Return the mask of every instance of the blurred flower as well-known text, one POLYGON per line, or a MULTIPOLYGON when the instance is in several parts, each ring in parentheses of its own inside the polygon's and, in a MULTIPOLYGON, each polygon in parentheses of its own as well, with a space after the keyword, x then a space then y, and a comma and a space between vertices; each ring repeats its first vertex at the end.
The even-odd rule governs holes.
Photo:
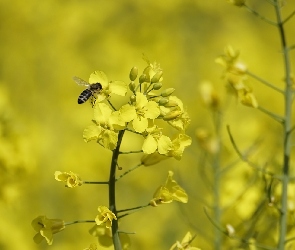
POLYGON ((94 243, 93 242, 90 246, 82 250, 97 250, 97 245, 94 243))
POLYGON ((202 82, 200 86, 200 91, 201 97, 205 105, 213 109, 218 109, 220 105, 220 98, 216 91, 210 82, 202 82))
POLYGON ((105 206, 99 206, 98 208, 99 214, 96 216, 95 221, 97 225, 102 225, 100 224, 106 223, 106 226, 107 228, 111 228, 113 219, 117 220, 117 219, 114 213, 113 213, 105 206))
POLYGON ((246 0, 227 0, 229 3, 239 7, 241 7, 245 5, 246 0))
POLYGON ((229 237, 230 235, 230 237, 234 236, 235 232, 235 230, 233 226, 229 224, 226 224, 226 230, 229 237))
POLYGON ((34 229, 37 233, 34 237, 33 240, 34 238, 35 243, 40 243, 45 237, 46 242, 50 245, 52 244, 53 240, 53 234, 57 233, 63 230, 65 227, 64 221, 60 219, 49 219, 45 217, 47 216, 38 216, 37 218, 33 220, 31 224, 34 229))
POLYGON ((166 155, 170 157, 174 157, 176 160, 180 160, 182 158, 182 154, 183 154, 185 148, 191 145, 192 142, 191 137, 188 136, 188 135, 180 133, 172 142, 172 146, 168 153, 166 155))
POLYGON ((97 103, 94 107, 94 121, 93 119, 94 125, 89 126, 84 130, 83 137, 86 142, 92 140, 96 140, 100 143, 106 148, 112 150, 116 148, 118 138, 118 134, 117 130, 124 129, 126 123, 122 121, 119 116, 119 112, 113 112, 107 104, 101 103, 97 103))
POLYGON ((55 178, 57 181, 61 181, 66 182, 66 187, 73 188, 79 186, 80 186, 84 183, 83 182, 78 175, 70 171, 69 173, 65 172, 57 171, 55 171, 55 178))
POLYGON ((239 53, 239 51, 235 51, 229 44, 224 50, 224 54, 216 58, 215 62, 225 67, 226 71, 226 72, 235 74, 240 75, 242 75, 246 73, 247 69, 246 65, 240 61, 238 61, 239 53))
POLYGON ((147 128, 146 130, 148 134, 145 139, 143 144, 142 149, 145 154, 151 154, 155 152, 156 150, 161 154, 166 154, 171 149, 172 143, 170 138, 169 137, 162 134, 162 129, 157 127, 158 126, 154 126, 150 128, 147 128))
POLYGON ((102 89, 99 93, 99 94, 96 98, 97 102, 100 102, 107 98, 112 94, 120 95, 121 96, 125 96, 127 92, 127 84, 122 81, 109 81, 107 77, 104 72, 100 71, 95 71, 90 75, 89 82, 91 84, 95 83, 99 83, 102 85, 102 89))
MULTIPOLYGON (((89 233, 93 236, 98 238, 98 244, 102 249, 106 248, 110 250, 113 245, 111 228, 106 228, 105 226, 101 225, 94 225, 89 231, 89 233)), ((122 249, 125 250, 130 249, 130 245, 131 245, 130 239, 128 235, 123 233, 124 234, 119 234, 119 236, 121 244, 122 249)))
POLYGON ((181 243, 178 241, 174 244, 172 246, 170 249, 171 250, 200 250, 200 249, 195 247, 191 247, 190 244, 193 239, 193 238, 190 232, 187 232, 185 236, 182 240, 181 243))
POLYGON ((152 120, 156 118, 160 115, 160 112, 158 104, 154 101, 148 101, 147 97, 142 93, 140 92, 136 92, 136 99, 134 105, 129 105, 131 104, 124 105, 120 110, 120 116, 123 121, 128 122, 132 121, 132 123, 133 127, 136 132, 141 133, 145 131, 147 129, 148 125, 148 119, 152 119, 152 120))
POLYGON ((172 177, 174 172, 170 171, 168 173, 168 177, 164 186, 160 186, 156 191, 150 203, 152 206, 156 206, 165 203, 171 203, 173 200, 178 201, 183 203, 187 203, 188 201, 188 197, 184 189, 182 189, 172 177))
POLYGON ((198 128, 195 132, 196 137, 201 147, 206 151, 211 154, 216 154, 220 149, 220 139, 212 136, 207 130, 202 128, 198 128))

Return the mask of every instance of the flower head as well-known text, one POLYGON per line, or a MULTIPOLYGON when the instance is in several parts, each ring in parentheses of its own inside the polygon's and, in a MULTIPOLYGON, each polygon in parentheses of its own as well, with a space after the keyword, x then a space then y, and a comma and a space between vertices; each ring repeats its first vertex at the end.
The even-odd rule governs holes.
POLYGON ((112 150, 116 148, 118 137, 118 130, 124 129, 125 122, 120 119, 118 112, 113 112, 107 104, 101 103, 96 103, 94 110, 94 121, 93 119, 94 124, 87 127, 84 131, 83 136, 85 141, 87 142, 91 140, 96 140, 100 143, 106 148, 112 150))
POLYGON ((33 240, 34 238, 35 243, 40 243, 44 238, 49 245, 51 245, 53 241, 53 234, 57 233, 63 230, 65 227, 64 221, 60 219, 49 219, 45 216, 39 216, 33 220, 31 224, 34 229, 37 233, 34 237, 33 240))
POLYGON ((171 250, 200 250, 200 249, 195 247, 191 247, 190 244, 194 238, 192 236, 190 232, 187 232, 187 233, 184 237, 180 243, 178 240, 175 244, 174 243, 170 249, 171 250))
POLYGON ((79 186, 81 186, 83 182, 78 175, 70 171, 69 173, 65 172, 57 171, 55 173, 55 178, 57 181, 61 181, 66 182, 66 187, 73 188, 79 186))
POLYGON ((173 200, 178 201, 183 203, 187 203, 188 201, 188 196, 183 188, 180 187, 176 181, 172 178, 174 172, 170 171, 168 173, 168 177, 164 186, 160 186, 156 191, 153 197, 154 197, 150 202, 151 206, 156 206, 160 204, 167 203, 171 203, 173 200))
POLYGON ((142 149, 145 154, 151 154, 157 151, 161 154, 167 154, 171 148, 172 147, 172 143, 170 138, 167 136, 163 135, 161 129, 156 126, 154 126, 150 128, 147 128, 147 132, 148 134, 145 139, 143 144, 142 149))
POLYGON ((184 151, 185 148, 191 145, 192 141, 191 137, 188 136, 188 135, 180 133, 172 142, 172 144, 171 148, 167 154, 166 155, 170 157, 174 157, 175 159, 180 160, 184 151))
POLYGON ((113 94, 119 95, 121 96, 125 96, 127 92, 127 84, 126 84, 122 81, 109 81, 105 73, 101 71, 95 71, 90 75, 89 82, 91 84, 95 83, 99 83, 102 85, 102 89, 99 93, 96 100, 99 102, 100 102, 107 98, 113 94))
POLYGON ((96 216, 95 221, 97 225, 102 225, 100 224, 106 223, 106 228, 110 228, 112 225, 112 221, 113 219, 117 220, 117 219, 114 213, 113 213, 105 206, 99 206, 98 208, 99 214, 96 216))

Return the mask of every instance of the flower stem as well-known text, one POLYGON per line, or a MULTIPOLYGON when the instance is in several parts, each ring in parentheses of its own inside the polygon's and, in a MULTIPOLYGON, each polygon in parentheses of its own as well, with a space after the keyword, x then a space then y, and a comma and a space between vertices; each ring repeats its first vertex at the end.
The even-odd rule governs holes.
MULTIPOLYGON (((120 130, 118 136, 118 140, 116 148, 113 151, 112 160, 110 169, 109 184, 109 208, 117 217, 116 202, 116 191, 115 187, 116 181, 116 172, 118 159, 120 151, 119 151, 125 130, 120 130)), ((122 249, 118 231, 118 222, 117 220, 113 220, 112 225, 112 235, 114 247, 115 250, 120 250, 122 249)))
POLYGON ((95 220, 75 220, 77 221, 67 222, 66 221, 65 226, 67 226, 79 223, 95 223, 95 220))
POLYGON ((277 25, 281 42, 281 46, 283 53, 283 57, 285 72, 285 79, 286 79, 284 95, 285 109, 284 114, 283 133, 284 131, 283 152, 284 150, 283 157, 282 177, 281 204, 279 232, 279 240, 278 244, 277 249, 281 250, 285 249, 286 238, 287 234, 287 204, 288 192, 289 174, 290 164, 291 142, 291 136, 290 136, 292 128, 291 118, 292 116, 292 90, 291 69, 289 51, 286 40, 285 32, 284 27, 284 22, 281 16, 281 8, 279 0, 275 0, 275 9, 277 21, 277 25))

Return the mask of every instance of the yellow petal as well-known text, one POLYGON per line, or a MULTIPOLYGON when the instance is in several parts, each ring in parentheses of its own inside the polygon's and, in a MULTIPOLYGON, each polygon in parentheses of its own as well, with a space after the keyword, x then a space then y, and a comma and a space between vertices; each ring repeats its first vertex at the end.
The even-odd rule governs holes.
POLYGON ((152 137, 154 136, 148 135, 146 139, 145 139, 143 144, 142 149, 145 154, 150 154, 154 153, 157 149, 157 141, 152 137))

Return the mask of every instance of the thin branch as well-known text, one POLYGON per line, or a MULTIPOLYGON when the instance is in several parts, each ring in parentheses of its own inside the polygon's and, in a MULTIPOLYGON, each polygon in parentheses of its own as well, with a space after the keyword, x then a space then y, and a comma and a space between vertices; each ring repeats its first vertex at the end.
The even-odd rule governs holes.
POLYGON ((110 101, 108 98, 107 101, 114 111, 118 111, 117 110, 110 101))
POLYGON ((286 17, 284 21, 282 21, 282 24, 284 24, 290 20, 295 14, 295 9, 287 18, 286 17))
POLYGON ((139 150, 135 151, 131 151, 121 152, 120 150, 119 154, 128 154, 137 153, 141 153, 144 151, 142 150, 139 150))
MULTIPOLYGON (((131 211, 133 212, 126 213, 116 217, 119 219, 120 219, 124 217, 132 214, 138 211, 139 210, 140 210, 149 206, 150 206, 152 205, 148 204, 143 206, 127 209, 125 209, 125 211, 131 211)), ((124 210, 120 210, 120 212, 123 212, 124 210)))
POLYGON ((127 128, 125 128, 125 131, 128 131, 135 134, 142 135, 142 134, 131 129, 127 128))
POLYGON ((79 223, 95 223, 95 220, 75 220, 77 221, 67 222, 66 221, 65 226, 67 226, 79 223))
POLYGON ((266 80, 265 80, 262 78, 249 71, 248 71, 245 73, 258 81, 262 83, 270 88, 271 88, 278 92, 282 94, 284 94, 284 91, 281 89, 270 83, 266 80))
POLYGON ((83 181, 83 184, 109 184, 109 182, 107 181, 83 181))
POLYGON ((124 176, 128 174, 141 166, 142 166, 142 163, 140 163, 137 165, 125 172, 116 179, 116 181, 117 181, 123 177, 124 176))
POLYGON ((141 209, 146 207, 150 206, 150 204, 146 204, 146 205, 139 206, 125 209, 118 210, 117 213, 120 213, 129 211, 141 209))
POLYGON ((256 11, 251 8, 247 5, 244 5, 244 6, 246 9, 257 17, 266 22, 274 26, 277 26, 277 23, 264 17, 265 16, 262 16, 256 11))
POLYGON ((270 117, 277 121, 278 122, 282 124, 284 123, 284 118, 264 108, 260 106, 258 106, 257 109, 262 112, 266 114, 270 117))
POLYGON ((230 130, 230 126, 228 125, 227 124, 227 129, 230 140, 234 148, 234 149, 242 161, 243 161, 249 164, 249 166, 250 166, 258 171, 259 171, 265 174, 272 176, 274 176, 274 173, 271 172, 266 170, 266 169, 259 167, 255 164, 251 162, 247 159, 247 156, 242 154, 237 145, 234 139, 230 130))

